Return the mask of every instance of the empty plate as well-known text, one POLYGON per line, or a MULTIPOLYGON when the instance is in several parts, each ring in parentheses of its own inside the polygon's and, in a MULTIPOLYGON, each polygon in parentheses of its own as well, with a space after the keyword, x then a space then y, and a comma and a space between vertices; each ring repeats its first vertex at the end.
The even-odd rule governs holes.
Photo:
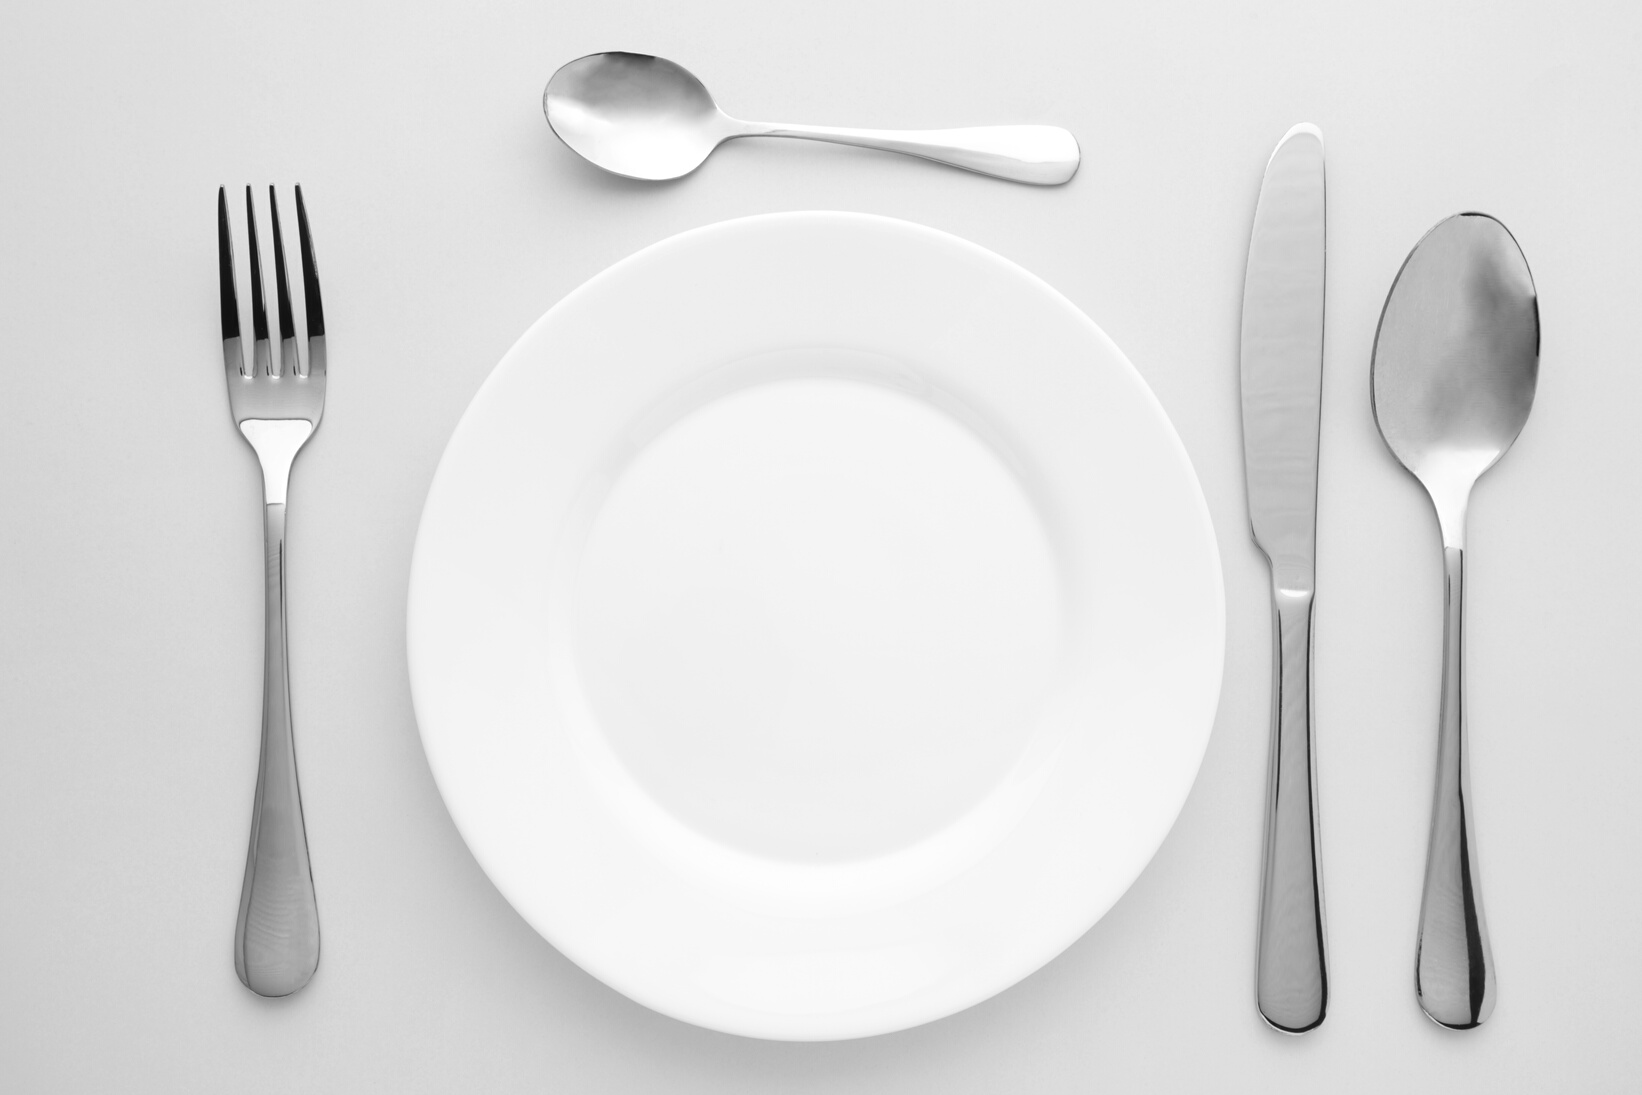
POLYGON ((428 760, 454 821, 486 873, 529 924, 587 971, 644 1005, 701 1026, 768 1039, 833 1039, 889 1032, 959 1011, 1013 984, 1065 949, 1120 897, 1165 838, 1199 768, 1217 704, 1224 640, 1221 576, 1209 516, 1188 458, 1157 402, 1121 352, 1076 308, 1035 276, 973 244, 911 223, 851 213, 790 213, 741 219, 681 234, 620 262, 564 299, 524 334, 476 395, 450 441, 429 491, 412 567, 408 629, 412 691, 428 760))

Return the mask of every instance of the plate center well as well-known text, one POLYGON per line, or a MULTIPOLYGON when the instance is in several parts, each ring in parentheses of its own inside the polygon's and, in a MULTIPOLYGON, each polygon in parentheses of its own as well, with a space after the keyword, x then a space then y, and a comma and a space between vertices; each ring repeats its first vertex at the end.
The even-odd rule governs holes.
POLYGON ((675 818, 709 838, 757 854, 804 863, 861 859, 914 844, 959 818, 1008 775, 1035 732, 1037 711, 1056 669, 1060 624, 1055 557, 1047 530, 1023 484, 976 431, 920 396, 866 380, 808 376, 740 386, 672 421, 624 466, 591 523, 575 580, 571 631, 577 676, 598 733, 645 794, 675 818))

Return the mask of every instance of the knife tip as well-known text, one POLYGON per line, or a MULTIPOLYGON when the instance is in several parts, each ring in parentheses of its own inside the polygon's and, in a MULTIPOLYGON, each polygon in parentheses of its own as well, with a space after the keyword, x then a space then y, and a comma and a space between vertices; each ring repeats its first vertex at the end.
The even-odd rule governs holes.
POLYGON ((1321 129, 1313 123, 1301 122, 1291 127, 1284 136, 1279 145, 1284 144, 1300 135, 1308 135, 1315 138, 1321 145, 1323 138, 1321 129))

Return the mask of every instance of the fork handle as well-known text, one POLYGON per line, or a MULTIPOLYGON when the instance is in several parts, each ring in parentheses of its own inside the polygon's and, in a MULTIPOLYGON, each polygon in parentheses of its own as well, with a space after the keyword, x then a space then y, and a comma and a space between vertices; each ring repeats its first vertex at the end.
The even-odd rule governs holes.
POLYGON ((303 987, 315 971, 319 956, 319 926, 298 782, 291 718, 287 666, 284 551, 286 510, 284 501, 265 504, 266 619, 262 737, 249 846, 235 938, 235 967, 241 981, 260 996, 286 996, 303 987))

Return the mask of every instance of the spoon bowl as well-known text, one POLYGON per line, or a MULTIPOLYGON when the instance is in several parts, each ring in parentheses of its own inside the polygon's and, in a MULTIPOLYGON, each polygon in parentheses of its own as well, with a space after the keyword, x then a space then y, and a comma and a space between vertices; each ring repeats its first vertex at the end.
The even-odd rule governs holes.
POLYGON ((791 137, 900 152, 1002 178, 1042 185, 1065 183, 1076 172, 1080 157, 1076 140, 1063 128, 1038 125, 1002 126, 925 131, 892 131, 748 122, 729 117, 720 110, 701 81, 677 63, 649 55, 611 52, 586 56, 566 64, 553 75, 544 91, 543 108, 552 130, 568 147, 601 168, 631 178, 656 181, 677 178, 694 171, 724 139, 751 136, 791 137))
POLYGON ((618 175, 647 180, 673 179, 695 171, 721 141, 733 134, 736 125, 719 110, 704 84, 686 69, 664 58, 618 52, 590 55, 564 65, 553 75, 544 92, 544 111, 551 128, 566 145, 591 162, 618 175))
POLYGON ((1452 497, 1463 492, 1509 448, 1527 420, 1537 383, 1539 330, 1535 289, 1527 263, 1514 238, 1498 220, 1484 214, 1464 213, 1439 222, 1414 248, 1395 280, 1381 318, 1372 365, 1373 409, 1381 434, 1398 460, 1427 487, 1440 511, 1464 500, 1452 497))

